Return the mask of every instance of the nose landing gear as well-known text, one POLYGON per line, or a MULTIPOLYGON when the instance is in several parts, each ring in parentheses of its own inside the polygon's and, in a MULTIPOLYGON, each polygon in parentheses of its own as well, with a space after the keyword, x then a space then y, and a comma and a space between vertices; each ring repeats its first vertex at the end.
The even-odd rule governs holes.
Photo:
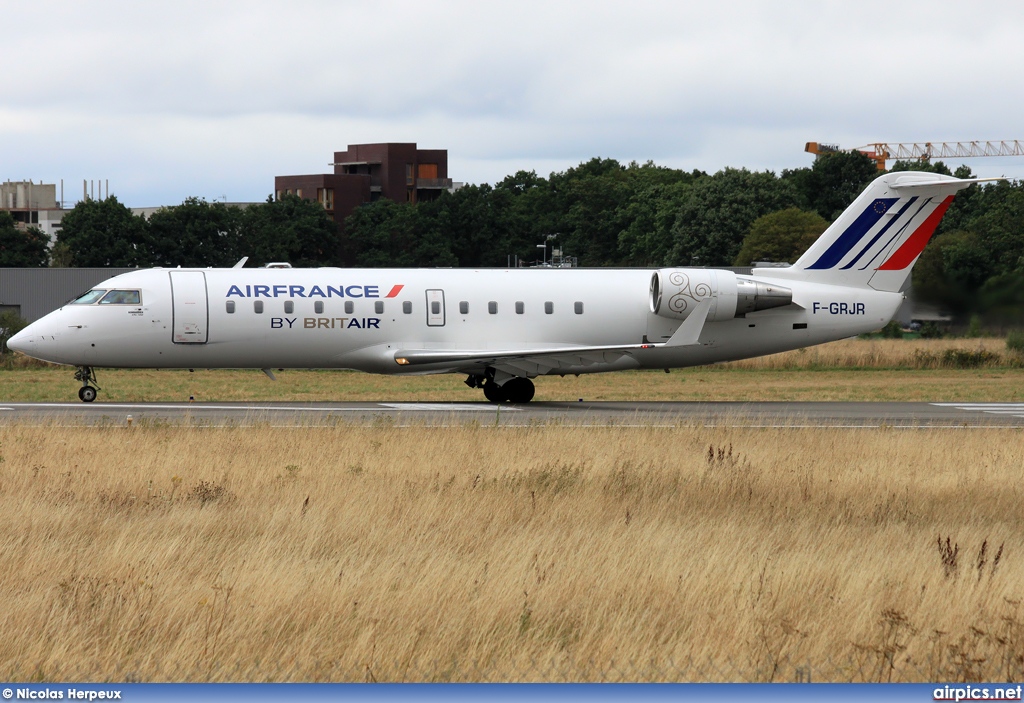
POLYGON ((75 380, 81 381, 83 385, 79 390, 78 394, 81 401, 89 403, 94 401, 97 396, 97 392, 99 389, 95 373, 92 367, 84 366, 79 366, 75 373, 75 380))

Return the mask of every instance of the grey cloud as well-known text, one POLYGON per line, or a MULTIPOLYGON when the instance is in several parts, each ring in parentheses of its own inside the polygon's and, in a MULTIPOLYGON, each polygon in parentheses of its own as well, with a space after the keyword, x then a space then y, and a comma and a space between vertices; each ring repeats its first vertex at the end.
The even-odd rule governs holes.
MULTIPOLYGON (((645 1, 626 4, 528 1, 513 3, 184 2, 160 5, 133 3, 22 3, 4 10, 6 24, 48 27, 44 51, 32 33, 11 32, 0 47, 0 61, 20 68, 5 74, 5 103, 0 109, 0 145, 10 177, 110 177, 125 197, 147 204, 217 191, 236 199, 262 199, 278 174, 324 170, 333 150, 365 141, 417 141, 426 146, 448 149, 456 180, 497 181, 520 163, 546 174, 597 155, 714 171, 725 165, 778 170, 809 164, 803 141, 834 141, 850 148, 874 140, 1020 138, 1021 98, 1012 78, 1024 59, 1024 20, 1013 3, 996 2, 968 8, 951 0, 895 3, 740 2, 714 5, 645 1)), ((995 160, 997 171, 1024 173, 1023 160, 995 160)))

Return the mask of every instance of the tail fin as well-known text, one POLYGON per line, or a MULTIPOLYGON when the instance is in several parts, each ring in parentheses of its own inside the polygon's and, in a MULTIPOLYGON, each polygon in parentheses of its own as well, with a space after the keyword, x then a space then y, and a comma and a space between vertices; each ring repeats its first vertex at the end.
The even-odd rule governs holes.
POLYGON ((855 287, 869 287, 881 291, 898 292, 904 287, 914 265, 958 191, 975 182, 999 179, 959 179, 939 174, 920 172, 895 172, 876 178, 790 269, 770 269, 761 272, 775 276, 855 287))

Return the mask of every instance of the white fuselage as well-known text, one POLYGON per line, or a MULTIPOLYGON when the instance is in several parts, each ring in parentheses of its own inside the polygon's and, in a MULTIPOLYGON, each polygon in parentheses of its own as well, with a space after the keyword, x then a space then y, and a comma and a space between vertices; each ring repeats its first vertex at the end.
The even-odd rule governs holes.
MULTIPOLYGON (((120 275, 98 285, 98 289, 135 289, 142 293, 138 304, 66 304, 17 335, 18 348, 32 356, 63 364, 93 367, 194 368, 344 368, 376 373, 479 373, 480 362, 450 361, 402 367, 394 358, 399 349, 471 351, 626 345, 665 342, 682 322, 651 312, 651 269, 282 269, 149 269, 120 275)), ((527 374, 600 372, 632 368, 682 367, 768 354, 838 339, 877 329, 890 320, 903 300, 902 294, 771 277, 771 269, 761 269, 744 279, 784 286, 792 291, 792 304, 727 319, 709 318, 700 333, 699 343, 685 346, 653 346, 599 361, 527 374)))

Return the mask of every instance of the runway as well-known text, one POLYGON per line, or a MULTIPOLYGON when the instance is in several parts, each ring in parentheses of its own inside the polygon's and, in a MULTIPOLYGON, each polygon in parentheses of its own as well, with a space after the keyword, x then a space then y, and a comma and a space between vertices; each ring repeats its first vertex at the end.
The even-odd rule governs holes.
POLYGON ((283 427, 330 426, 339 424, 405 426, 415 425, 446 426, 471 423, 507 426, 555 425, 635 427, 685 425, 745 427, 944 428, 974 428, 985 427, 1024 428, 1024 403, 831 402, 537 402, 522 406, 464 402, 238 403, 95 403, 0 403, 0 424, 44 424, 62 426, 189 424, 204 426, 260 426, 283 427))

